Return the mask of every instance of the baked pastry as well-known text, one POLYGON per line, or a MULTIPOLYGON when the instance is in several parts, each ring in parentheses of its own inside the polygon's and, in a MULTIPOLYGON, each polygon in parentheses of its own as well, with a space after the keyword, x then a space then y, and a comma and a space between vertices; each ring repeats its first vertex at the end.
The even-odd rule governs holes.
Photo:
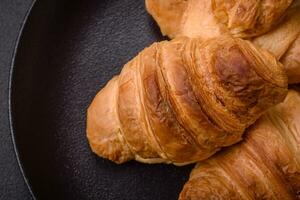
POLYGON ((245 129, 256 121, 266 110, 282 101, 287 93, 287 78, 282 66, 273 55, 262 49, 255 47, 251 42, 240 39, 225 36, 203 41, 199 39, 181 38, 170 41, 155 43, 141 52, 125 65, 120 75, 113 78, 97 95, 88 109, 87 124, 87 136, 92 150, 98 155, 118 163, 122 163, 133 159, 146 163, 172 163, 178 165, 184 165, 208 158, 222 147, 231 145, 239 141, 245 129))
POLYGON ((293 2, 293 4, 287 11, 284 18, 280 24, 278 24, 276 28, 263 35, 252 39, 253 43, 269 51, 279 59, 283 64, 286 70, 288 76, 288 80, 289 84, 300 83, 300 1, 298 0, 293 2))
POLYGON ((206 39, 220 36, 221 35, 231 35, 235 37, 246 38, 253 41, 256 44, 274 54, 285 66, 290 84, 300 82, 300 64, 299 60, 300 38, 300 0, 262 0, 258 1, 254 0, 230 0, 228 1, 214 0, 146 0, 146 7, 149 12, 157 22, 160 27, 163 34, 173 38, 182 36, 195 37, 206 39))
POLYGON ((145 0, 147 10, 157 22, 161 29, 163 35, 168 35, 171 39, 179 36, 196 37, 200 37, 206 39, 212 37, 216 37, 222 34, 230 34, 235 37, 246 38, 250 38, 261 35, 269 31, 278 24, 283 17, 290 6, 293 0, 230 0, 226 1, 220 0, 145 0))
POLYGON ((300 199, 300 101, 300 93, 295 90, 290 90, 284 102, 271 109, 265 114, 252 126, 248 130, 245 134, 245 139, 240 143, 218 153, 211 158, 203 162, 199 162, 193 170, 188 181, 185 185, 180 195, 180 200, 196 200, 217 199, 221 200, 234 199, 252 199, 279 200, 300 199))

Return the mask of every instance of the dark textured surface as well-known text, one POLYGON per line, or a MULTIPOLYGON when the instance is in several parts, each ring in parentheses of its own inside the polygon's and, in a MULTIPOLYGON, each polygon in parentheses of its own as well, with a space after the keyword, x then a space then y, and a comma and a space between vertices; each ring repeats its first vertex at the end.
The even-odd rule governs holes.
POLYGON ((38 199, 70 199, 149 200, 175 200, 188 176, 191 166, 181 168, 168 165, 148 165, 132 162, 122 165, 118 165, 97 157, 90 151, 85 135, 86 110, 93 97, 104 84, 114 75, 120 72, 122 66, 142 49, 154 41, 163 39, 153 21, 147 14, 144 8, 144 0, 91 0, 87 1, 79 0, 70 1, 56 0, 38 1, 32 12, 22 38, 18 52, 13 79, 12 96, 12 107, 16 140, 22 163, 32 189, 38 199))
POLYGON ((0 114, 0 184, 0 200, 27 200, 31 199, 19 169, 14 151, 9 130, 8 109, 8 81, 11 61, 14 49, 15 42, 22 24, 23 19, 30 5, 32 0, 1 0, 0 3, 0 114))

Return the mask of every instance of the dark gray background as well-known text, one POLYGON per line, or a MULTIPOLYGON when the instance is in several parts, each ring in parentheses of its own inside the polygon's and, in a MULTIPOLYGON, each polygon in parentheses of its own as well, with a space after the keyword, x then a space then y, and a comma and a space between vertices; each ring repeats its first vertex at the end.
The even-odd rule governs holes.
POLYGON ((18 200, 24 200, 31 199, 30 195, 18 166, 12 143, 9 127, 8 112, 8 84, 11 61, 16 41, 24 18, 29 7, 33 0, 0 0, 0 199, 3 200, 9 199, 18 200))

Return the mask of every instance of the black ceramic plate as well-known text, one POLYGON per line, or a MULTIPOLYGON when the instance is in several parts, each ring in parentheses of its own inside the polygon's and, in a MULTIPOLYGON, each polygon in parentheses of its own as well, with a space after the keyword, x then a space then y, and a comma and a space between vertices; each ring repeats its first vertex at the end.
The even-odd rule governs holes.
POLYGON ((10 95, 12 131, 16 146, 17 153, 28 184, 37 199, 54 199, 141 200, 173 200, 177 199, 181 189, 192 167, 176 167, 169 165, 148 165, 132 162, 121 165, 117 165, 107 160, 99 158, 91 152, 85 136, 86 118, 86 109, 95 95, 113 75, 118 74, 123 65, 145 47, 156 41, 163 39, 155 23, 146 12, 144 6, 144 0, 41 0, 36 2, 31 11, 23 30, 18 46, 11 78, 11 91, 10 95))

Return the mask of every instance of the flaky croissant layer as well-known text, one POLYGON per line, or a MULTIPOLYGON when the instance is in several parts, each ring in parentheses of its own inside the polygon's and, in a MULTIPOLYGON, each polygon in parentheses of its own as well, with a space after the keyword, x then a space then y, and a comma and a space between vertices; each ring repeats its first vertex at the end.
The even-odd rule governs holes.
POLYGON ((300 83, 300 60, 298 51, 300 48, 300 0, 204 0, 145 0, 147 10, 153 17, 160 27, 162 33, 170 38, 174 38, 182 36, 193 37, 198 37, 204 39, 216 37, 223 35, 230 35, 241 38, 246 38, 252 41, 257 45, 271 52, 283 63, 287 72, 289 84, 300 83))
POLYGON ((210 0, 145 0, 146 8, 147 10, 157 22, 163 34, 171 38, 182 36, 207 38, 210 37, 215 37, 221 34, 230 34, 235 37, 244 38, 250 38, 259 36, 269 31, 280 22, 293 2, 293 0, 210 0))
POLYGON ((291 200, 300 199, 300 101, 300 93, 294 90, 290 90, 287 97, 284 102, 271 109, 264 115, 247 131, 245 139, 239 144, 233 146, 219 153, 213 157, 203 162, 199 162, 191 174, 189 180, 185 185, 179 199, 182 200, 194 200, 221 199, 252 200, 258 199, 273 200, 291 200))
POLYGON ((239 141, 244 130, 250 125, 267 109, 283 100, 287 92, 287 79, 282 66, 272 55, 261 49, 256 48, 249 42, 229 37, 221 37, 204 41, 197 39, 182 38, 153 44, 141 52, 133 59, 125 65, 120 75, 113 78, 97 95, 88 109, 87 126, 87 134, 92 150, 101 157, 107 158, 117 163, 122 163, 133 159, 147 163, 157 163, 162 162, 182 165, 206 159, 222 147, 231 145, 239 141))

